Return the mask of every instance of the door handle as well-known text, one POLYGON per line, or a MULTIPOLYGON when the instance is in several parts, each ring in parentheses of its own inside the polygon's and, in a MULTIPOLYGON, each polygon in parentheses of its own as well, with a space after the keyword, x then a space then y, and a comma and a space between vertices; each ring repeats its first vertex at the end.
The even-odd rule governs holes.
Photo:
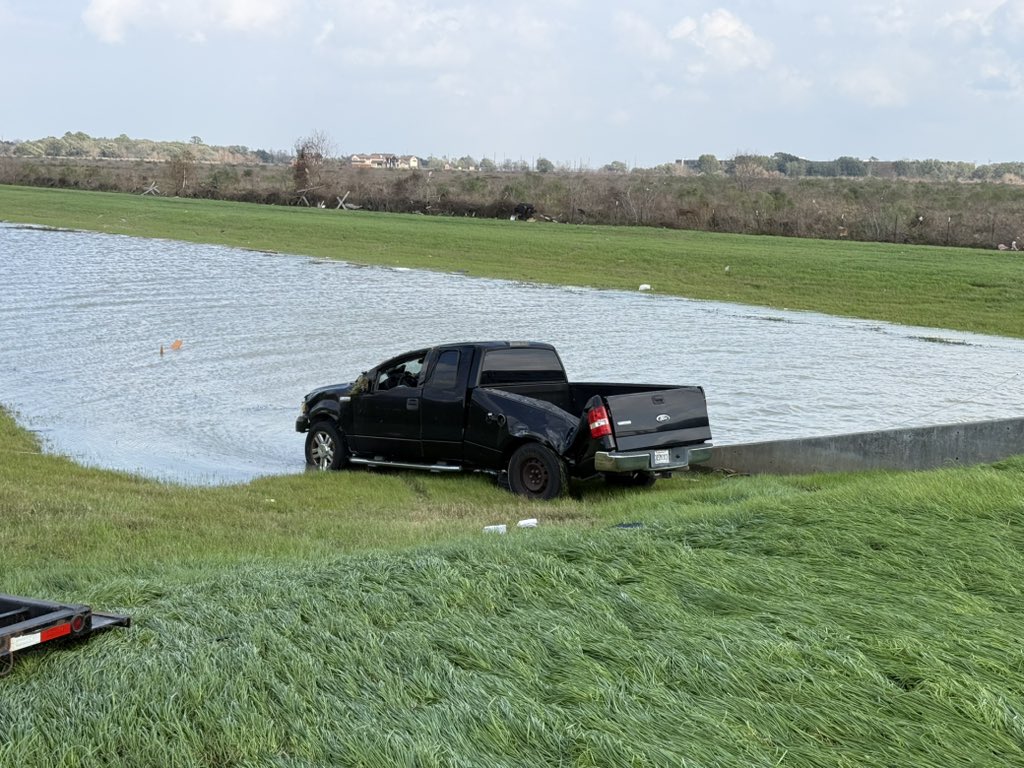
POLYGON ((409 411, 413 411, 418 410, 419 404, 419 398, 407 398, 406 403, 406 409, 409 411))

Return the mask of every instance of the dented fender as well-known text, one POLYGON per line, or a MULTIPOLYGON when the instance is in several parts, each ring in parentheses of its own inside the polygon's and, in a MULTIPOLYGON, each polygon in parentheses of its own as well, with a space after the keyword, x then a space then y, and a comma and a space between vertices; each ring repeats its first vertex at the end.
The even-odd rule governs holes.
POLYGON ((487 388, 477 388, 472 392, 471 411, 467 433, 467 441, 497 452, 503 457, 512 445, 525 440, 532 440, 545 444, 561 456, 571 460, 570 453, 580 429, 581 419, 554 405, 542 400, 500 390, 487 388))

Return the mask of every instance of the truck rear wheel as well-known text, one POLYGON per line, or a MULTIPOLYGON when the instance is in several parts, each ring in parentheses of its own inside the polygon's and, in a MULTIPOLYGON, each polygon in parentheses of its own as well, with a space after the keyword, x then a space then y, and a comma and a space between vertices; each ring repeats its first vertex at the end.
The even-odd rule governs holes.
POLYGON ((348 464, 348 458, 347 447, 343 437, 339 432, 334 424, 329 421, 323 420, 312 425, 309 429, 305 443, 305 457, 308 464, 322 470, 339 470, 348 464))
POLYGON ((508 474, 509 485, 513 492, 531 499, 546 500, 556 498, 565 491, 567 484, 567 476, 565 463, 555 453, 545 446, 538 443, 528 443, 519 447, 512 455, 509 463, 508 474))

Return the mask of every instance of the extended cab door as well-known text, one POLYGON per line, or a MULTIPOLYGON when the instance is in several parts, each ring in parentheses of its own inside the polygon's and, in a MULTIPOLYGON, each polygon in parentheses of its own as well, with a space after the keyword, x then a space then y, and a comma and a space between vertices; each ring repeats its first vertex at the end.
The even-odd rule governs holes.
POLYGON ((463 446, 465 423, 466 393, 473 352, 473 347, 447 348, 438 354, 430 369, 422 391, 421 410, 421 424, 424 460, 431 461, 461 462, 463 458, 463 446))
POLYGON ((351 399, 352 431, 348 438, 351 448, 354 452, 396 460, 417 462, 422 460, 421 431, 421 410, 422 388, 420 377, 427 351, 422 351, 409 356, 392 360, 376 369, 369 390, 351 399))

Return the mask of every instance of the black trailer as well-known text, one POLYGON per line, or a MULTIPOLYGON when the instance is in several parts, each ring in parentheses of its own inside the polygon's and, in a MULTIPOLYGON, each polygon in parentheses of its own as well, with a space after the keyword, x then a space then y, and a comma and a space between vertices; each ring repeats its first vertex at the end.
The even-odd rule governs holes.
POLYGON ((13 653, 53 640, 82 638, 93 632, 114 626, 129 627, 131 620, 128 616, 94 611, 87 605, 58 603, 8 595, 0 594, 0 677, 13 669, 13 653))

